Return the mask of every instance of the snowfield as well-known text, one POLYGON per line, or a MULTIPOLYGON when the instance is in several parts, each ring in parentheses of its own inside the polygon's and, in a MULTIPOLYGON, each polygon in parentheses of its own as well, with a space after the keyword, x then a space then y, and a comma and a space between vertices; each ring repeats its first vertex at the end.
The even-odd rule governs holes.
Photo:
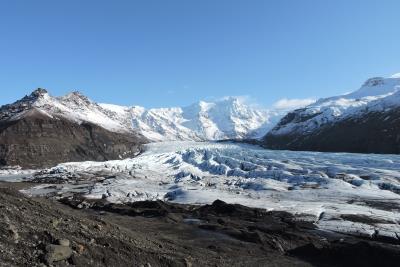
MULTIPOLYGON (((80 174, 113 173, 114 177, 82 189, 81 185, 63 184, 41 184, 23 192, 30 195, 59 194, 74 191, 83 192, 87 198, 106 199, 111 202, 128 202, 159 199, 181 203, 201 204, 210 203, 217 199, 231 203, 235 203, 272 210, 283 210, 296 214, 300 219, 314 221, 321 229, 339 232, 368 236, 398 237, 400 232, 400 155, 391 155, 274 151, 251 145, 228 143, 179 141, 173 142, 152 143, 146 146, 146 151, 137 158, 104 162, 63 163, 47 171, 61 174, 65 173, 80 174)), ((4 173, 4 179, 10 180, 10 173, 4 173)), ((21 175, 14 174, 17 179, 21 180, 21 175)))

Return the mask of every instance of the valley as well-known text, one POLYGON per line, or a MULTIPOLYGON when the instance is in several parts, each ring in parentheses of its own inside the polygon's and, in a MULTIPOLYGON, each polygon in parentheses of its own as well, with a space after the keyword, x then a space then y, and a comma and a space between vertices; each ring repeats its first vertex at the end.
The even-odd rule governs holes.
POLYGON ((231 143, 205 142, 181 142, 154 143, 145 146, 143 153, 135 158, 102 162, 74 162, 60 164, 52 168, 29 172, 22 175, 15 171, 3 171, 3 179, 25 182, 39 183, 22 191, 25 195, 50 197, 55 199, 72 198, 76 195, 88 200, 101 200, 113 203, 133 203, 139 201, 163 201, 184 204, 205 205, 219 199, 228 203, 235 203, 263 209, 289 212, 301 220, 309 221, 322 230, 367 237, 377 236, 397 242, 399 232, 400 183, 400 155, 376 155, 340 153, 299 152, 266 150, 257 146, 231 143))

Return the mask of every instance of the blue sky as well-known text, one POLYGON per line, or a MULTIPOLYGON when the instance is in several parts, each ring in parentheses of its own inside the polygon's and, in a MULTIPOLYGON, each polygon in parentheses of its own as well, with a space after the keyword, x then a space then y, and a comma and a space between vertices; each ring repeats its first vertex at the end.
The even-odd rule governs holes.
POLYGON ((48 88, 52 95, 61 95, 73 90, 79 90, 96 101, 127 105, 140 105, 151 107, 186 105, 201 99, 215 99, 231 95, 246 95, 263 105, 268 106, 282 98, 316 98, 339 94, 356 89, 370 76, 387 76, 400 71, 400 1, 379 0, 324 0, 250 0, 149 0, 83 1, 5 0, 0 2, 0 104, 14 101, 38 87, 48 88))

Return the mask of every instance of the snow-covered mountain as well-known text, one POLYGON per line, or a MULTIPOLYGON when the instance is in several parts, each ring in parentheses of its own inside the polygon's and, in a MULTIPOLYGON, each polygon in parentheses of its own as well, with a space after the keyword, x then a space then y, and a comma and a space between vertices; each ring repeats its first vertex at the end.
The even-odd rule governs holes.
POLYGON ((155 141, 178 140, 212 140, 231 139, 254 138, 260 138, 268 132, 282 116, 282 111, 274 111, 263 109, 254 108, 244 103, 239 98, 231 97, 213 102, 207 102, 201 101, 186 107, 160 108, 147 109, 138 106, 126 107, 107 104, 99 104, 103 108, 117 114, 122 124, 128 125, 130 122, 132 126, 149 139, 155 141))
POLYGON ((139 132, 152 141, 181 140, 216 140, 227 139, 260 138, 272 128, 284 114, 284 110, 271 110, 256 108, 246 104, 239 98, 229 97, 213 102, 207 102, 201 101, 186 107, 158 108, 148 109, 138 106, 127 107, 110 104, 98 104, 78 92, 73 92, 61 97, 53 97, 45 89, 38 89, 31 94, 12 104, 1 107, 0 112, 0 120, 17 120, 30 114, 34 111, 50 118, 62 118, 80 124, 85 122, 94 124, 113 132, 126 133, 139 132))
POLYGON ((266 145, 271 148, 277 148, 303 150, 339 151, 389 153, 400 153, 400 73, 387 78, 378 77, 369 79, 357 90, 348 94, 322 99, 304 108, 288 113, 268 134, 265 138, 266 145))
POLYGON ((117 114, 104 109, 84 96, 76 92, 67 95, 63 97, 52 97, 43 89, 38 89, 31 94, 11 104, 0 106, 0 166, 7 165, 19 165, 25 167, 37 167, 50 166, 60 162, 75 161, 121 159, 119 158, 133 157, 141 151, 141 144, 148 142, 148 140, 133 130, 126 127, 118 121, 117 114))
POLYGON ((73 92, 61 97, 53 97, 44 89, 39 88, 28 95, 12 104, 2 106, 0 109, 0 121, 12 121, 20 119, 34 112, 50 118, 60 118, 81 124, 83 122, 92 123, 113 132, 128 132, 131 130, 127 126, 120 121, 117 113, 105 109, 85 96, 78 92, 73 92))

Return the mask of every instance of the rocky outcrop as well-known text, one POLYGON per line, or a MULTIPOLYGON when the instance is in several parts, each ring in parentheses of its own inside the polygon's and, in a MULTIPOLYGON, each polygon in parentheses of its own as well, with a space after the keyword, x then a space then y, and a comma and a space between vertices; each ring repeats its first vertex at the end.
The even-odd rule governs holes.
POLYGON ((61 162, 78 161, 89 161, 87 160, 100 161, 132 157, 141 152, 141 145, 147 141, 144 137, 134 132, 113 132, 91 122, 78 122, 59 116, 53 116, 42 109, 35 106, 35 99, 42 96, 47 93, 41 89, 32 93, 32 94, 13 104, 4 106, 0 108, 0 159, 0 165, 19 165, 25 168, 36 168, 49 167, 61 162))

